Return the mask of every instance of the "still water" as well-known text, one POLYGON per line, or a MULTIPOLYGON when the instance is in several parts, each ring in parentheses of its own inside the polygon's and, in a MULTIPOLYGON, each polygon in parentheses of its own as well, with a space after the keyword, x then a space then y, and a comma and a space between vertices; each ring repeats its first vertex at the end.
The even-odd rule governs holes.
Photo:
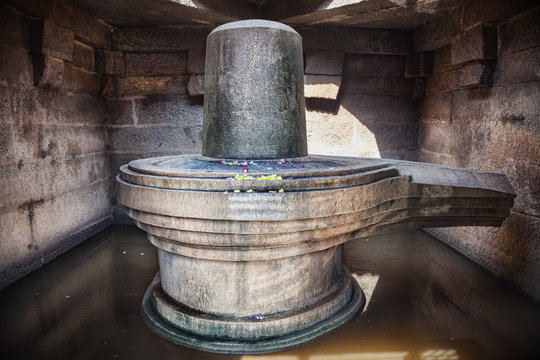
POLYGON ((368 300, 365 309, 340 329, 302 347, 269 355, 225 355, 200 352, 175 345, 153 334, 142 320, 139 308, 143 294, 158 269, 156 251, 146 240, 143 232, 131 226, 115 226, 107 229, 43 268, 0 292, 0 359, 164 359, 309 360, 404 359, 433 360, 540 359, 540 305, 494 278, 452 250, 421 231, 405 232, 354 240, 345 245, 344 261, 361 284, 368 300))

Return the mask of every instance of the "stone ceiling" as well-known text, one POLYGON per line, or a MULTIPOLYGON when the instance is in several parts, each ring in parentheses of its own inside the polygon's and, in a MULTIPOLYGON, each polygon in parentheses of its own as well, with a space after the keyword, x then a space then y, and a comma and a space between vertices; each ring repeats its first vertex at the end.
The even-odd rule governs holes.
POLYGON ((208 24, 217 25, 231 21, 254 18, 260 18, 278 21, 292 25, 305 25, 359 27, 394 29, 414 29, 455 7, 461 0, 226 0, 117 0, 105 2, 101 0, 65 0, 74 6, 99 18, 112 25, 121 26, 177 25, 186 24, 208 24))

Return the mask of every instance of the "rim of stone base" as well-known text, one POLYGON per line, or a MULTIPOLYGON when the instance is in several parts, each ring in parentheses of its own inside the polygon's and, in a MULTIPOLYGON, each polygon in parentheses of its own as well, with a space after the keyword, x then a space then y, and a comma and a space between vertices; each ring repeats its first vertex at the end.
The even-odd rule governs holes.
POLYGON ((278 337, 252 341, 224 339, 201 336, 178 329, 167 322, 160 316, 153 304, 152 297, 152 283, 148 288, 144 296, 141 309, 143 318, 153 332, 179 345, 202 351, 229 354, 260 354, 280 351, 297 347, 314 340, 342 326, 358 312, 362 310, 365 304, 365 296, 356 279, 351 277, 352 288, 353 292, 350 300, 343 308, 333 315, 307 328, 278 337))

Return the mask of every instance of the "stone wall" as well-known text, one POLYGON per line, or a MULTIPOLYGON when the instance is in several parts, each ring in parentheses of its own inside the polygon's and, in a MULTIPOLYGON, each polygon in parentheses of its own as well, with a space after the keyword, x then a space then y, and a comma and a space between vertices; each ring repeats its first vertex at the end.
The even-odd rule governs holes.
MULTIPOLYGON (((405 31, 335 28, 298 27, 297 31, 302 35, 305 60, 308 145, 310 153, 397 158, 411 160, 416 160, 418 126, 417 99, 413 98, 418 88, 417 76, 405 76, 406 57, 412 50, 412 32, 405 31)), ((137 158, 186 153, 199 153, 201 149, 204 69, 206 37, 213 28, 202 26, 159 26, 140 28, 120 28, 112 35, 113 51, 104 54, 106 72, 111 76, 112 86, 108 96, 108 116, 107 129, 110 163, 111 185, 119 166, 137 158)), ((119 222, 128 221, 120 208, 115 207, 115 217, 119 222)))
POLYGON ((61 1, 29 1, 19 0, 6 3, 0 1, 0 269, 0 288, 41 266, 111 223, 105 129, 104 125, 106 112, 105 103, 100 97, 100 77, 94 69, 94 52, 98 49, 110 48, 110 27, 93 18, 74 11, 61 1))
POLYGON ((437 23, 425 25, 414 33, 416 53, 433 52, 433 75, 426 80, 426 96, 421 106, 421 120, 419 136, 419 161, 498 172, 507 174, 517 194, 513 211, 501 228, 479 227, 467 227, 447 229, 431 229, 430 232, 494 274, 510 282, 536 299, 540 299, 540 74, 540 8, 532 6, 532 1, 491 1, 468 1, 437 23))

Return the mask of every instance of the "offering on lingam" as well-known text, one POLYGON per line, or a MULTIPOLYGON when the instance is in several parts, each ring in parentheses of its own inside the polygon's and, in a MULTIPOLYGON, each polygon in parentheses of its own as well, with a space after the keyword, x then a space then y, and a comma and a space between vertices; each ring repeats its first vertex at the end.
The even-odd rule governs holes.
POLYGON ((353 238, 399 230, 426 227, 476 225, 498 226, 509 214, 515 195, 504 175, 396 160, 308 155, 303 90, 303 63, 301 37, 289 26, 270 21, 248 20, 221 25, 208 36, 206 61, 203 142, 202 154, 170 156, 136 160, 120 168, 118 199, 139 227, 147 232, 149 241, 157 247, 160 270, 146 292, 142 306, 143 316, 155 332, 178 344, 206 351, 226 353, 263 353, 291 348, 312 340, 340 326, 362 309, 365 301, 361 288, 342 263, 343 244, 353 238))

